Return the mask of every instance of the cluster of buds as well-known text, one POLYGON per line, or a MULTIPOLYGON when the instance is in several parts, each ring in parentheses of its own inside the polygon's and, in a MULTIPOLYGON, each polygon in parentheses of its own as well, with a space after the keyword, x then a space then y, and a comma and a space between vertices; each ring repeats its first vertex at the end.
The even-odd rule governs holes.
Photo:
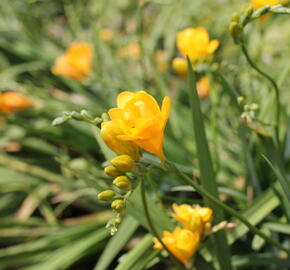
POLYGON ((243 122, 248 123, 253 122, 256 118, 256 111, 260 108, 258 104, 254 103, 250 103, 250 104, 245 103, 245 101, 244 97, 240 96, 239 98, 238 96, 238 104, 243 107, 243 113, 241 114, 241 118, 243 122))
POLYGON ((62 116, 55 118, 52 123, 53 126, 57 126, 69 121, 71 119, 84 122, 95 125, 99 126, 103 122, 101 121, 105 120, 99 117, 92 117, 86 110, 82 110, 79 112, 74 111, 68 112, 63 112, 62 116))
POLYGON ((231 22, 230 24, 229 31, 233 39, 236 44, 239 44, 241 37, 242 31, 242 27, 240 18, 240 14, 235 12, 235 13, 232 14, 231 22))
POLYGON ((104 172, 113 179, 112 183, 114 190, 112 189, 106 190, 98 194, 98 199, 104 201, 111 201, 111 207, 116 214, 114 218, 108 222, 107 227, 110 231, 112 235, 117 231, 117 227, 121 222, 121 212, 125 209, 126 205, 126 201, 130 194, 133 188, 132 179, 132 174, 136 169, 136 165, 134 160, 128 155, 119 155, 114 158, 110 161, 110 165, 104 168, 104 172))

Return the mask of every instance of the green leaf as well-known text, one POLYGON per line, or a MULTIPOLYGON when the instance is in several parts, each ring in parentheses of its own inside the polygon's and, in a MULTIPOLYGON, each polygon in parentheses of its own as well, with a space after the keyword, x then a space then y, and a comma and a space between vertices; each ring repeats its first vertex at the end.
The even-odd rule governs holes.
POLYGON ((153 243, 152 238, 154 237, 150 234, 147 234, 140 242, 140 243, 129 252, 125 255, 124 256, 119 264, 116 268, 115 270, 132 270, 134 265, 136 265, 139 260, 143 257, 146 252, 147 252, 149 248, 156 257, 159 252, 160 251, 153 250, 153 243))
MULTIPOLYGON (((196 87, 196 78, 194 73, 192 69, 192 65, 188 57, 187 60, 189 74, 188 72, 188 88, 189 96, 191 107, 192 118, 193 124, 193 129, 195 136, 196 146, 199 163, 201 183, 206 190, 218 199, 218 189, 216 181, 216 178, 207 140, 205 131, 205 127, 202 113, 199 98, 196 87)), ((224 231, 220 231, 213 236, 216 255, 219 262, 220 268, 224 270, 231 270, 230 252, 229 247, 227 243, 226 236, 224 231)), ((206 204, 214 210, 215 223, 219 223, 224 219, 223 212, 218 206, 206 199, 205 200, 206 204)))
POLYGON ((95 267, 94 270, 104 270, 108 269, 109 265, 127 242, 138 227, 139 223, 133 218, 131 216, 127 216, 124 220, 119 228, 117 233, 113 236, 107 244, 105 249, 99 259, 98 262, 95 267))

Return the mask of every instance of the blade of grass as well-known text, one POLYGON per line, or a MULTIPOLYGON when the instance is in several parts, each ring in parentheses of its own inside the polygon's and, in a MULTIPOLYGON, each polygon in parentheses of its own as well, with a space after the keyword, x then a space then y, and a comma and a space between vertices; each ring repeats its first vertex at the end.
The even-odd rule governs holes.
MULTIPOLYGON (((205 131, 205 128, 199 99, 196 87, 196 79, 192 67, 190 60, 187 57, 188 69, 188 88, 192 114, 193 128, 195 136, 198 160, 199 160, 200 174, 201 182, 204 188, 211 194, 218 199, 218 191, 215 174, 210 153, 205 131)), ((231 270, 230 251, 229 247, 227 243, 225 232, 221 231, 213 236, 214 243, 216 255, 221 269, 226 270, 231 270)), ((212 203, 212 202, 205 198, 206 205, 213 209, 216 223, 222 222, 224 218, 222 210, 216 205, 212 203)))
POLYGON ((134 219, 133 217, 129 216, 127 216, 122 223, 118 230, 117 234, 111 238, 109 242, 107 244, 105 249, 99 259, 94 269, 95 270, 104 270, 108 269, 109 266, 113 260, 133 234, 136 230, 138 228, 139 222, 134 219))

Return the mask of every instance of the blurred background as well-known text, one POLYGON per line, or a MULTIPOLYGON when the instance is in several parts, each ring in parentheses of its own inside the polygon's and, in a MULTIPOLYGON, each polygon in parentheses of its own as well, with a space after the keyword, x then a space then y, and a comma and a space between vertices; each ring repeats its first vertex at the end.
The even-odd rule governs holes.
MULTIPOLYGON (((231 15, 234 11, 241 11, 248 1, 226 0, 150 0, 141 8, 139 1, 121 0, 8 0, 0 2, 0 94, 12 91, 30 99, 16 110, 6 111, 0 101, 0 269, 51 270, 71 269, 76 270, 133 269, 170 269, 157 257, 158 251, 152 249, 151 237, 148 233, 139 201, 129 207, 120 229, 122 233, 111 238, 104 226, 113 214, 108 205, 97 200, 97 193, 110 186, 110 181, 103 171, 107 158, 96 128, 77 121, 70 121, 59 126, 51 126, 52 121, 66 111, 78 111, 85 109, 96 117, 115 105, 116 96, 122 91, 146 90, 160 102, 168 94, 172 100, 172 110, 167 128, 164 148, 167 158, 181 165, 184 171, 198 175, 195 147, 191 125, 189 102, 186 91, 187 81, 175 73, 171 65, 172 59, 178 55, 175 42, 177 32, 185 28, 202 26, 207 29, 211 38, 219 40, 220 45, 212 61, 236 91, 250 103, 257 103, 260 107, 256 117, 265 123, 273 123, 274 95, 266 81, 250 68, 240 50, 233 42, 228 32, 231 15), (74 42, 86 42, 93 50, 92 71, 84 80, 75 80, 52 73, 55 62, 74 42)), ((246 136, 241 136, 239 114, 232 105, 223 85, 213 76, 205 73, 210 81, 210 94, 201 100, 207 128, 207 133, 220 186, 221 199, 236 209, 250 209, 247 213, 249 219, 277 239, 285 241, 290 232, 290 227, 283 213, 284 206, 270 187, 273 173, 260 154, 267 151, 268 139, 248 130, 246 136)), ((272 16, 264 20, 255 22, 246 28, 249 51, 256 62, 276 78, 281 90, 283 116, 281 129, 286 141, 284 155, 289 166, 290 150, 289 120, 290 22, 288 16, 272 16)), ((280 253, 240 227, 232 244, 233 262, 237 269, 277 269, 278 262, 272 258, 280 253)), ((172 202, 183 203, 200 203, 202 198, 192 192, 182 188, 171 189, 179 184, 177 178, 157 171, 151 174, 150 187, 157 187, 159 191, 151 194, 152 203, 161 200, 169 207, 172 202)), ((147 153, 146 158, 155 162, 154 157, 147 153)), ((289 269, 289 262, 278 269, 289 269)))

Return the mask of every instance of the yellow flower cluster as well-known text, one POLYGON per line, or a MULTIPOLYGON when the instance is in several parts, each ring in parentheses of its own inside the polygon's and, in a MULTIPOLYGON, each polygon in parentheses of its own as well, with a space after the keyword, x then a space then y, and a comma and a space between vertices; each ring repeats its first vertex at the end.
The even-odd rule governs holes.
POLYGON ((52 68, 52 72, 56 75, 61 75, 68 78, 75 80, 82 80, 90 74, 92 70, 92 64, 93 52, 91 47, 87 43, 83 42, 75 42, 70 46, 64 54, 60 56, 56 59, 53 67, 52 68))
POLYGON ((163 100, 161 110, 155 99, 145 91, 131 92, 126 91, 119 94, 117 98, 117 108, 113 108, 108 111, 111 121, 103 122, 101 128, 101 135, 107 145, 115 152, 119 154, 125 154, 131 156, 134 160, 138 160, 140 158, 139 151, 139 147, 159 157, 160 161, 165 159, 162 148, 164 137, 164 130, 169 116, 170 106, 170 100, 167 96, 163 100))
MULTIPOLYGON (((173 218, 182 224, 183 228, 177 227, 172 232, 164 231, 163 234, 162 241, 168 249, 181 263, 186 264, 192 257, 195 253, 198 247, 200 242, 209 230, 211 227, 211 223, 213 212, 210 208, 206 208, 198 206, 191 206, 187 204, 178 205, 173 203, 173 209, 175 212, 172 216, 173 218)), ((154 249, 163 249, 162 244, 157 240, 159 239, 154 238, 154 249)))
POLYGON ((201 27, 194 28, 190 27, 181 31, 177 34, 176 41, 176 45, 178 50, 183 57, 174 58, 172 63, 173 67, 177 74, 183 76, 187 74, 187 62, 185 57, 188 56, 192 64, 203 61, 209 56, 217 49, 219 45, 219 41, 215 40, 210 40, 209 35, 206 29, 201 27))
POLYGON ((10 91, 6 92, 0 93, 0 113, 7 114, 9 114, 15 111, 25 109, 33 106, 33 104, 32 100, 18 92, 10 91))

